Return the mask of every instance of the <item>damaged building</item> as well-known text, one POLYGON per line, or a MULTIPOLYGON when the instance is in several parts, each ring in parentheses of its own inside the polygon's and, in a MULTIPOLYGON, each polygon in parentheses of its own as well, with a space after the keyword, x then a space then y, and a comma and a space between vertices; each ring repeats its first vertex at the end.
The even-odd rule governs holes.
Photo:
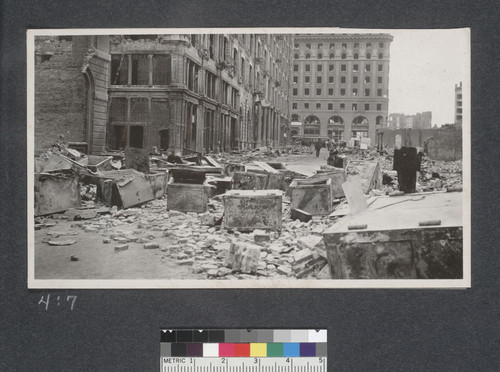
POLYGON ((175 35, 120 35, 106 36, 36 37, 35 108, 35 146, 39 151, 50 147, 54 133, 62 134, 71 145, 89 154, 100 154, 110 150, 120 150, 129 147, 164 150, 169 149, 185 153, 199 152, 203 153, 269 146, 276 147, 284 142, 289 130, 290 113, 289 76, 291 68, 293 39, 292 35, 259 34, 206 34, 194 35, 179 34, 175 35))

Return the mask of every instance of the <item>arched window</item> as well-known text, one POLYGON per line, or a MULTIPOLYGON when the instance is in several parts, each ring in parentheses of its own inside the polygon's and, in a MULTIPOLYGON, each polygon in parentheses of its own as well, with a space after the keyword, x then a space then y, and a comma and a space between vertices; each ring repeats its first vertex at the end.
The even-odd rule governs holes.
POLYGON ((334 53, 331 53, 329 57, 330 59, 334 59, 334 53))
POLYGON ((306 56, 306 59, 310 59, 310 54, 308 54, 310 53, 306 54, 305 58, 306 56))
POLYGON ((299 59, 299 54, 294 54, 294 59, 299 59))
POLYGON ((371 53, 367 53, 366 55, 366 59, 371 59, 371 53))
POLYGON ((324 58, 322 57, 324 56, 320 53, 319 52, 317 58, 320 59, 324 58))
POLYGON ((355 60, 359 59, 359 54, 357 53, 354 54, 354 58, 355 60))
POLYGON ((341 57, 342 59, 346 59, 346 53, 343 53, 341 57))
POLYGON ((337 115, 335 115, 329 118, 329 124, 343 125, 344 123, 344 122, 343 118, 337 115))
POLYGON ((320 121, 318 117, 314 115, 311 115, 307 117, 304 122, 306 124, 310 124, 319 125, 320 123, 320 121))
POLYGON ((384 123, 384 117, 380 115, 376 117, 376 125, 383 125, 384 123))
POLYGON ((355 117, 352 123, 354 125, 368 125, 369 123, 367 118, 363 116, 359 116, 355 117))
POLYGON ((294 121, 300 121, 300 118, 298 114, 292 114, 291 120, 294 121))

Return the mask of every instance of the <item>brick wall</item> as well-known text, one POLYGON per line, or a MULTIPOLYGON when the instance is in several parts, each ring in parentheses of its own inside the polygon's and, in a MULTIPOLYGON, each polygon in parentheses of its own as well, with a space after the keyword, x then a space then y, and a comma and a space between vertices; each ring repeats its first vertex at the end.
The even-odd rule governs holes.
POLYGON ((67 142, 85 142, 86 110, 86 95, 85 80, 81 72, 81 67, 75 63, 72 53, 65 52, 61 54, 55 54, 47 61, 38 63, 35 68, 35 150, 39 152, 49 148, 59 136, 63 134, 67 142))

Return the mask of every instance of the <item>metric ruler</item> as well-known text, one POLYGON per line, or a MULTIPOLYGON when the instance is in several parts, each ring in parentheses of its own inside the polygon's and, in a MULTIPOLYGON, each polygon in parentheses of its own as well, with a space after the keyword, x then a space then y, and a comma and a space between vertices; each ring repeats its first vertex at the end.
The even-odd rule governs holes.
POLYGON ((263 329, 200 330, 172 329, 162 329, 160 333, 160 372, 327 372, 327 335, 326 330, 295 329, 281 329, 277 330, 263 329))

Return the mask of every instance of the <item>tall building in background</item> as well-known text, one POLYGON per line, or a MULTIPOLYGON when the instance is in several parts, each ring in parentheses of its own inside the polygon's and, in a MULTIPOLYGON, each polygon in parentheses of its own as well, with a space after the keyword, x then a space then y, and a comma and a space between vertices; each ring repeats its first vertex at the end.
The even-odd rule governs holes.
POLYGON ((462 82, 458 83, 460 84, 455 84, 455 113, 454 117, 455 117, 454 123, 457 125, 462 126, 462 82))
POLYGON ((308 137, 327 136, 337 139, 348 140, 353 137, 369 137, 374 144, 377 129, 385 126, 387 121, 389 96, 388 88, 389 78, 390 44, 394 38, 389 34, 297 34, 294 43, 294 57, 292 77, 292 122, 302 122, 301 133, 296 128, 292 134, 308 137))
POLYGON ((226 151, 263 146, 278 146, 286 141, 290 125, 290 77, 292 62, 293 35, 263 34, 169 34, 165 35, 133 35, 87 36, 36 38, 35 97, 35 146, 41 148, 50 146, 50 142, 61 133, 69 143, 80 143, 80 148, 94 154, 128 147, 170 149, 186 153, 193 152, 226 151))

